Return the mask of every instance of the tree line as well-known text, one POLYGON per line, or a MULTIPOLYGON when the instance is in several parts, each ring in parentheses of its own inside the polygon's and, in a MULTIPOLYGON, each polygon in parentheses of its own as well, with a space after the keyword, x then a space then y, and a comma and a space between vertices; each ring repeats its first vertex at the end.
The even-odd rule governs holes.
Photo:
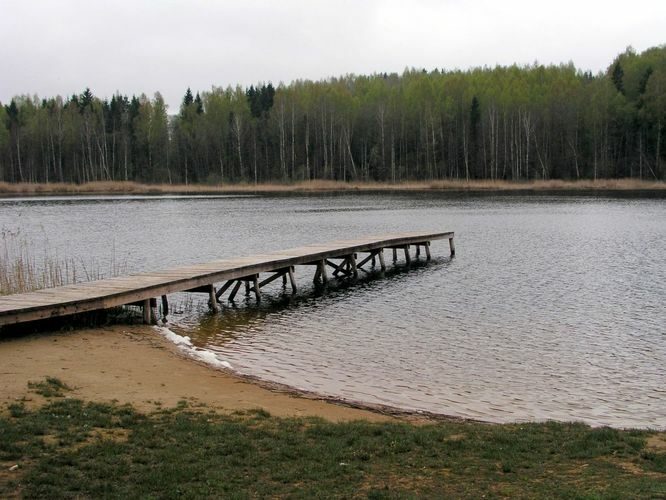
POLYGON ((275 182, 321 179, 391 181, 449 179, 563 179, 628 177, 665 180, 666 176, 663 141, 666 118, 666 45, 637 53, 630 48, 618 55, 606 71, 596 75, 576 69, 573 64, 513 66, 450 71, 406 69, 402 74, 351 75, 319 81, 298 80, 289 84, 218 88, 194 94, 188 88, 177 114, 169 115, 163 97, 113 95, 109 100, 94 96, 90 89, 67 98, 20 96, 0 106, 0 180, 10 182, 81 182, 115 180, 166 183, 275 182))

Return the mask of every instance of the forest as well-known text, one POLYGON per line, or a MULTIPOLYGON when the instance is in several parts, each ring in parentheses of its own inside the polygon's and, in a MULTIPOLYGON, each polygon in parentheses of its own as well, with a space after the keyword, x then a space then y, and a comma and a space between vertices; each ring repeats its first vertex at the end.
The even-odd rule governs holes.
POLYGON ((400 182, 409 180, 476 179, 502 180, 632 178, 664 181, 666 174, 663 140, 666 121, 666 44, 638 53, 629 47, 612 61, 607 70, 596 75, 576 68, 573 64, 482 67, 464 71, 407 69, 401 74, 350 75, 318 81, 298 80, 289 84, 215 87, 194 93, 188 87, 179 110, 170 113, 161 94, 99 98, 88 87, 79 95, 60 97, 18 96, 0 106, 0 181, 33 183, 111 181, 135 181, 147 183, 193 184, 289 182, 320 179, 400 182))

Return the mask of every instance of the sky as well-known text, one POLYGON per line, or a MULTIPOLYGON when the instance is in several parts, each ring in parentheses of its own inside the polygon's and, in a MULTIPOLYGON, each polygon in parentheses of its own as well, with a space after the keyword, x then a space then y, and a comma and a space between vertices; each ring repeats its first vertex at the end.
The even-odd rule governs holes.
POLYGON ((198 92, 238 84, 248 86, 257 82, 288 83, 296 79, 319 79, 352 73, 401 72, 407 67, 457 69, 498 65, 573 62, 579 68, 596 72, 605 70, 616 55, 631 46, 638 51, 666 43, 666 0, 603 1, 569 0, 550 1, 414 0, 339 0, 335 1, 301 0, 105 0, 0 0, 0 102, 6 103, 15 95, 67 96, 90 87, 94 94, 104 99, 116 93, 153 95, 160 90, 172 113, 177 112, 187 86, 198 92))

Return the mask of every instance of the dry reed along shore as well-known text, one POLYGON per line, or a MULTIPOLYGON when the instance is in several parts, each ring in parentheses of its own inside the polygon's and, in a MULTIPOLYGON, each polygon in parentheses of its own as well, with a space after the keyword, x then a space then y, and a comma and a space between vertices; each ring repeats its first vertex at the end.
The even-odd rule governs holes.
POLYGON ((192 184, 188 185, 166 184, 142 184, 133 182, 105 181, 77 184, 0 183, 0 196, 66 195, 107 194, 200 194, 261 192, 261 193, 339 191, 408 191, 431 190, 456 191, 612 191, 645 191, 666 190, 666 183, 658 181, 649 181, 633 179, 602 179, 573 181, 553 180, 538 180, 526 182, 517 182, 482 180, 441 180, 392 183, 368 182, 347 182, 322 180, 306 181, 288 184, 273 183, 253 184, 220 184, 214 185, 192 184))

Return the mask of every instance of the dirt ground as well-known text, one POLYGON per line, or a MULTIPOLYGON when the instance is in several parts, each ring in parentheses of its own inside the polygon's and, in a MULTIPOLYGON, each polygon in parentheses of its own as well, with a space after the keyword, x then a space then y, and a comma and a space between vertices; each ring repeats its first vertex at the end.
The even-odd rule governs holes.
POLYGON ((42 380, 46 377, 56 377, 72 388, 66 396, 90 401, 129 403, 139 410, 148 412, 159 408, 172 407, 184 400, 191 406, 203 405, 221 411, 228 412, 261 408, 276 416, 316 416, 332 421, 366 420, 373 421, 390 420, 390 416, 320 400, 301 397, 281 391, 271 390, 202 364, 187 357, 152 328, 143 326, 114 326, 68 332, 47 333, 0 340, 0 408, 21 401, 30 406, 42 404, 44 400, 28 388, 28 383, 42 380))

